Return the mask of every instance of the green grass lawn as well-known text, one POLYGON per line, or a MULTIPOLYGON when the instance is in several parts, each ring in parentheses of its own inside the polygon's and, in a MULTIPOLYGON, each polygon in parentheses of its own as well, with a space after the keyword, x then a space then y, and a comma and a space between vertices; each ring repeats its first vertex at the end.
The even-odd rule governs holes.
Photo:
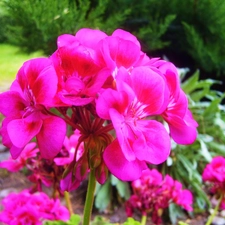
POLYGON ((27 54, 23 52, 17 47, 6 44, 0 44, 0 93, 2 89, 3 90, 7 89, 15 78, 18 70, 22 65, 23 63, 29 59, 38 57, 43 56, 43 52, 35 52, 31 54, 27 54))

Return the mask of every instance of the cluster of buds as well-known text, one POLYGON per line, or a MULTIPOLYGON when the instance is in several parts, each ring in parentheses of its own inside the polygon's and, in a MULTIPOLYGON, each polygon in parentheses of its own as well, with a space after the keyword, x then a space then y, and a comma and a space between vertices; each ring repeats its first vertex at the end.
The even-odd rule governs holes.
POLYGON ((132 186, 133 194, 130 198, 125 204, 126 208, 126 212, 128 216, 132 216, 135 211, 140 213, 144 216, 151 215, 152 221, 156 224, 160 224, 162 221, 161 217, 163 213, 163 210, 169 207, 169 204, 174 203, 182 207, 186 210, 191 211, 192 209, 191 205, 193 202, 193 198, 192 193, 188 190, 182 188, 182 184, 178 181, 167 175, 163 178, 162 174, 155 169, 142 171, 142 174, 140 178, 132 182, 132 186))
POLYGON ((220 197, 221 197, 221 201, 220 206, 221 209, 225 209, 225 158, 221 156, 215 156, 209 164, 207 164, 203 172, 202 176, 203 180, 211 186, 210 191, 220 197))
POLYGON ((58 37, 57 49, 50 57, 32 59, 24 63, 18 72, 15 80, 12 84, 9 91, 0 94, 0 112, 5 116, 0 131, 4 145, 9 148, 13 159, 17 159, 27 144, 35 138, 37 142, 41 157, 45 159, 52 159, 57 157, 62 148, 65 137, 68 132, 78 131, 80 136, 77 142, 73 160, 68 166, 63 175, 62 189, 74 189, 81 180, 85 178, 89 170, 94 171, 97 181, 102 184, 107 178, 108 170, 119 179, 126 181, 134 180, 140 177, 143 170, 147 169, 147 164, 159 164, 166 160, 170 153, 171 143, 170 137, 178 144, 192 144, 197 136, 197 124, 188 108, 188 100, 180 85, 179 75, 176 68, 172 63, 156 58, 149 58, 141 49, 140 43, 135 36, 121 29, 115 30, 110 36, 99 30, 83 28, 74 35, 65 34, 58 37), (78 156, 78 148, 83 145, 83 154, 78 156), (164 128, 166 122, 169 129, 164 128))
POLYGON ((65 221, 69 220, 70 216, 69 212, 66 207, 60 205, 59 199, 51 199, 43 192, 32 194, 27 190, 23 190, 22 192, 18 193, 11 193, 1 201, 4 208, 2 212, 0 212, 0 222, 7 224, 16 224, 25 225, 29 224, 42 225, 44 221, 49 220, 55 221, 56 220, 60 220, 65 221))

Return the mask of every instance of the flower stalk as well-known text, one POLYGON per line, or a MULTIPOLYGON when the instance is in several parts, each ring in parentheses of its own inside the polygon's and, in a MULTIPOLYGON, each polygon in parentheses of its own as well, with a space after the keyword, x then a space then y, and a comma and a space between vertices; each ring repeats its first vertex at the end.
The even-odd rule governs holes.
POLYGON ((141 221, 141 225, 146 225, 147 220, 147 216, 146 215, 142 215, 141 221))
POLYGON ((218 211, 218 210, 220 207, 223 197, 223 192, 220 196, 220 197, 216 206, 213 212, 208 219, 207 223, 205 224, 208 225, 212 224, 212 222, 218 211))
POLYGON ((66 205, 70 213, 71 216, 73 213, 72 204, 71 203, 70 196, 69 192, 65 191, 64 193, 64 197, 66 202, 66 205))
POLYGON ((96 184, 95 170, 93 169, 90 170, 88 186, 85 202, 84 211, 83 221, 83 225, 89 225, 90 223, 92 211, 94 199, 94 196, 96 184))

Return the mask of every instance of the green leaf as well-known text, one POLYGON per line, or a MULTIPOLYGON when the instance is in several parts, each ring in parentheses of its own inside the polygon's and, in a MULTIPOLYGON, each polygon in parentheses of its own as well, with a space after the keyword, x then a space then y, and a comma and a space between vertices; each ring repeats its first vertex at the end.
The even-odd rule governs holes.
POLYGON ((110 201, 111 194, 110 196, 111 191, 110 188, 111 190, 110 183, 110 179, 108 179, 105 184, 102 185, 96 195, 95 202, 95 206, 101 211, 102 211, 109 205, 110 201))
POLYGON ((134 218, 129 217, 123 224, 124 225, 141 225, 141 223, 140 222, 133 219, 134 218))
POLYGON ((127 200, 129 199, 130 195, 130 191, 129 186, 127 182, 125 182, 118 180, 117 185, 116 183, 116 187, 119 193, 119 195, 127 200))

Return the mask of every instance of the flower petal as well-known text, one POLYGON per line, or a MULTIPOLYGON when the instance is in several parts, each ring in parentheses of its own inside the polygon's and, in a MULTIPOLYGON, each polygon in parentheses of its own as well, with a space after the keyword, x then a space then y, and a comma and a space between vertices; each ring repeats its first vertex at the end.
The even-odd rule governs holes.
POLYGON ((14 145, 18 148, 22 148, 34 137, 35 137, 40 130, 42 125, 42 121, 40 120, 38 120, 34 122, 29 122, 25 119, 15 119, 8 123, 7 129, 8 133, 8 134, 13 145, 14 145))
POLYGON ((66 132, 66 125, 64 121, 60 118, 53 116, 49 116, 49 117, 43 120, 43 124, 41 129, 39 133, 37 135, 37 140, 41 155, 43 158, 50 159, 56 156, 61 149, 65 138, 66 132))
POLYGON ((146 120, 142 121, 138 121, 139 125, 143 127, 142 130, 143 135, 139 135, 138 139, 134 142, 133 148, 136 156, 140 161, 144 160, 150 163, 155 164, 159 164, 165 161, 168 157, 170 153, 171 143, 169 135, 166 130, 164 126, 160 123, 156 121, 149 121, 146 120))
POLYGON ((106 148, 103 154, 104 161, 106 165, 112 174, 121 180, 126 181, 131 181, 137 179, 141 176, 142 170, 146 169, 147 167, 146 163, 143 161, 136 160, 132 161, 127 161, 122 152, 119 144, 117 139, 116 139, 106 148))

